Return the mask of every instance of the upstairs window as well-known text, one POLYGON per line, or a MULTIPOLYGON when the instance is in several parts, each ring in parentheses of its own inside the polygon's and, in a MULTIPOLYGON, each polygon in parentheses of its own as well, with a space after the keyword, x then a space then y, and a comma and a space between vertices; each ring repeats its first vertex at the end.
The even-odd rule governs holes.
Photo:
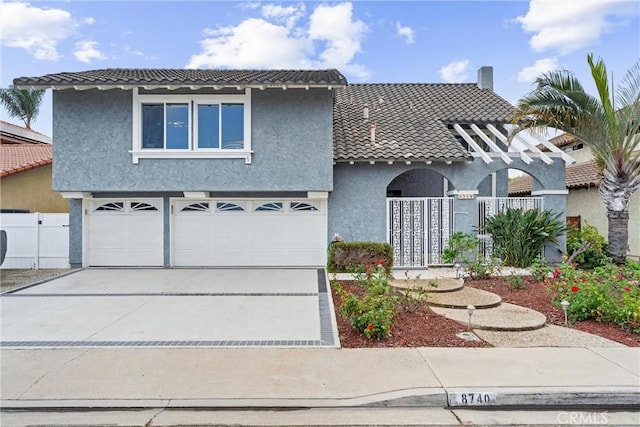
POLYGON ((236 103, 206 104, 196 104, 197 112, 197 127, 196 131, 197 145, 198 149, 244 149, 244 105, 236 103))
POLYGON ((134 164, 140 158, 202 158, 244 158, 250 163, 251 148, 250 137, 250 90, 246 89, 247 93, 236 95, 158 95, 154 94, 134 95, 134 127, 133 150, 134 164))
POLYGON ((186 103, 142 103, 142 149, 181 149, 185 150, 189 149, 190 143, 190 105, 186 103))

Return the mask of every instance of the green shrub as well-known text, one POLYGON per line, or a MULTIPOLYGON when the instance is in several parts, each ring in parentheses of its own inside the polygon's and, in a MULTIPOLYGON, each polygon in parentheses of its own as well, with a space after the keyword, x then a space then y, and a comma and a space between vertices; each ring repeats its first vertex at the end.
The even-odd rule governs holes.
POLYGON ((393 249, 391 245, 387 243, 373 242, 337 242, 332 244, 329 251, 328 268, 329 272, 364 272, 368 266, 381 264, 385 266, 386 273, 389 273, 393 263, 393 249))
POLYGON ((604 237, 599 234, 597 229, 594 226, 588 225, 580 229, 570 225, 567 230, 567 254, 571 260, 570 262, 576 262, 581 268, 593 268, 607 264, 609 261, 607 244, 604 237))
POLYGON ((380 340, 386 338, 390 335, 394 320, 397 297, 393 295, 387 279, 387 274, 382 266, 377 266, 371 273, 359 278, 358 282, 366 288, 366 293, 362 298, 347 292, 338 284, 334 285, 337 293, 342 302, 340 314, 348 318, 353 328, 367 337, 380 340))
POLYGON ((525 282, 522 276, 511 274, 510 276, 506 277, 507 285, 508 283, 508 288, 511 290, 515 290, 524 289, 525 285, 525 282))
POLYGON ((530 267, 530 271, 533 278, 538 282, 542 282, 547 276, 551 271, 551 270, 546 264, 545 258, 539 255, 540 256, 536 257, 530 267))
POLYGON ((481 241, 478 237, 467 233, 457 232, 453 234, 448 242, 448 246, 444 249, 442 258, 445 263, 453 264, 457 262, 461 264, 465 272, 468 273, 471 279, 484 279, 489 277, 497 272, 499 268, 497 258, 485 259, 480 249, 481 241))
POLYGON ((553 277, 548 288, 556 304, 563 300, 567 300, 570 304, 568 309, 569 319, 573 321, 592 319, 603 322, 616 324, 623 328, 640 333, 640 270, 609 264, 590 270, 582 270, 568 264, 561 264, 553 272, 553 277))
POLYGON ((494 255, 500 257, 505 265, 524 268, 529 267, 540 254, 546 242, 558 243, 556 238, 564 233, 566 226, 559 220, 561 213, 554 214, 550 211, 525 210, 509 208, 487 219, 482 231, 490 234, 494 244, 494 255))

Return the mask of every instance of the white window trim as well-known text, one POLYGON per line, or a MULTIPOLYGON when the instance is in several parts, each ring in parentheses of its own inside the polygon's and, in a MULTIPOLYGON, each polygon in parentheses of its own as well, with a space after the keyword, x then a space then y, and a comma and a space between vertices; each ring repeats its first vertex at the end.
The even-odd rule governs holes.
POLYGON ((200 94, 190 95, 185 94, 173 95, 139 94, 138 88, 133 88, 132 121, 132 155, 134 164, 139 164, 139 159, 150 158, 160 159, 165 158, 177 159, 182 158, 245 159, 246 164, 250 164, 252 155, 251 144, 251 88, 245 88, 245 94, 233 95, 229 94, 219 95, 200 94), (182 103, 187 102, 191 104, 192 100, 196 104, 216 103, 239 103, 244 104, 244 149, 195 149, 196 143, 193 133, 197 126, 197 119, 196 114, 190 113, 189 136, 189 149, 142 149, 142 140, 141 111, 143 103, 182 103))

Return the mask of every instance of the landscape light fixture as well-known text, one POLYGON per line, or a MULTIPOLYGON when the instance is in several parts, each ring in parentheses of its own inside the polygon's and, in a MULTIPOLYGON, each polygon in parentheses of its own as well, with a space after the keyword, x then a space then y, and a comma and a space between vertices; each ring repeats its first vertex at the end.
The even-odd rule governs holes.
POLYGON ((461 268, 461 264, 457 263, 453 265, 456 271, 456 278, 461 278, 461 276, 459 272, 460 268, 461 268))
POLYGON ((561 303, 562 308, 564 313, 565 325, 566 326, 568 326, 568 308, 570 304, 568 301, 564 300, 561 303))
POLYGON ((471 327, 471 322, 472 316, 475 310, 475 306, 471 305, 469 305, 467 306, 467 310, 469 317, 468 324, 468 328, 470 331, 471 327))

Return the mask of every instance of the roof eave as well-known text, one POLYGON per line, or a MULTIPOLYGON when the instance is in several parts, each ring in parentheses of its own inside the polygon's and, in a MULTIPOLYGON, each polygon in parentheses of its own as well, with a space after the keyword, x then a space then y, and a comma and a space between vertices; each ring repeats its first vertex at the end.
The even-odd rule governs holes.
POLYGON ((346 158, 334 159, 334 163, 347 163, 351 164, 358 163, 367 163, 372 164, 381 163, 392 164, 396 163, 401 164, 425 164, 429 165, 435 163, 444 163, 448 164, 472 161, 475 160, 471 157, 467 158, 346 158))
POLYGON ((266 83, 240 83, 218 82, 207 82, 197 83, 193 82, 165 83, 154 82, 126 83, 105 83, 101 84, 93 83, 20 83, 19 78, 14 81, 14 86, 20 89, 42 89, 65 90, 71 89, 78 90, 87 90, 91 89, 106 90, 116 89, 127 90, 131 90, 137 88, 144 88, 148 90, 157 89, 163 89, 174 90, 187 88, 193 90, 197 90, 203 88, 211 88, 215 89, 230 88, 244 89, 247 88, 264 90, 267 89, 316 89, 316 88, 332 90, 340 89, 346 87, 346 84, 328 83, 284 83, 280 84, 266 83))

